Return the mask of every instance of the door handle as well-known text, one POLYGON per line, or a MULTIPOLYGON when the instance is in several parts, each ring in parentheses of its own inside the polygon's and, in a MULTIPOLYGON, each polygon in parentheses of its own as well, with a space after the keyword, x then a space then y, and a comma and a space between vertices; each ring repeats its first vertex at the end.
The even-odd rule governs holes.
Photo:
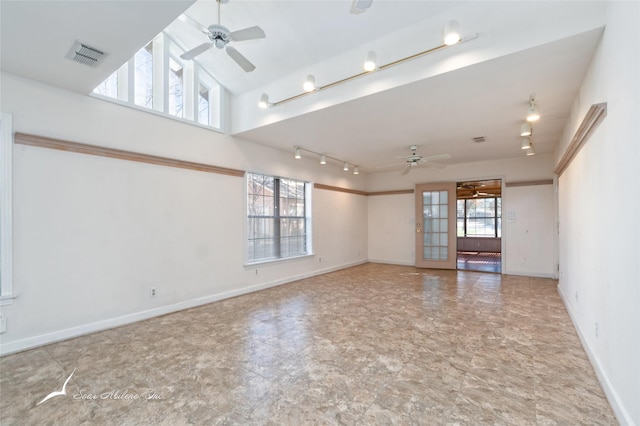
POLYGON ((422 230, 422 225, 421 223, 417 223, 416 226, 416 233, 420 233, 422 230))

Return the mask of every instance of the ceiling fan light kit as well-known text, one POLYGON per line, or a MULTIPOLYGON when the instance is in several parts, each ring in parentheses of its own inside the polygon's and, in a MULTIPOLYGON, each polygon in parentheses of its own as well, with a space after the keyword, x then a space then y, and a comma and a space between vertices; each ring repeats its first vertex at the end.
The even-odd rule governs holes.
POLYGON ((279 101, 274 102, 265 107, 259 102, 260 108, 273 107, 298 99, 311 93, 318 92, 347 82, 366 75, 384 70, 400 64, 435 52, 468 41, 475 39, 478 35, 474 34, 464 38, 460 37, 459 23, 454 20, 450 20, 445 27, 443 44, 407 57, 402 58, 386 64, 380 65, 377 64, 377 56, 375 52, 371 51, 367 53, 363 65, 364 71, 334 82, 321 86, 315 86, 315 76, 313 82, 315 88, 308 90, 311 85, 307 85, 307 81, 312 75, 308 76, 303 85, 304 92, 279 101))

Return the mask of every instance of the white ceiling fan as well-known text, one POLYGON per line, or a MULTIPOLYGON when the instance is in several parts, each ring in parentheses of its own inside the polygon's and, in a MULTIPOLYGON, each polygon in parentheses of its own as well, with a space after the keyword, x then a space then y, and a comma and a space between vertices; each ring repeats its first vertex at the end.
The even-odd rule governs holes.
POLYGON ((433 161, 447 159, 451 157, 449 154, 441 154, 424 157, 417 153, 417 145, 410 145, 409 148, 411 152, 407 157, 397 157, 395 158, 406 160, 402 163, 398 163, 379 167, 380 168, 396 166, 404 164, 405 166, 402 171, 402 175, 408 174, 413 168, 424 167, 430 167, 442 169, 446 166, 433 161))
POLYGON ((186 52, 180 56, 183 59, 190 60, 212 48, 225 49, 227 53, 245 72, 252 72, 256 67, 234 47, 227 45, 231 42, 244 41, 265 38, 265 32, 258 26, 253 26, 231 32, 228 28, 220 24, 220 4, 229 0, 216 0, 218 5, 218 23, 205 28, 192 18, 187 15, 183 14, 184 20, 200 29, 206 34, 210 41, 202 44, 186 52))

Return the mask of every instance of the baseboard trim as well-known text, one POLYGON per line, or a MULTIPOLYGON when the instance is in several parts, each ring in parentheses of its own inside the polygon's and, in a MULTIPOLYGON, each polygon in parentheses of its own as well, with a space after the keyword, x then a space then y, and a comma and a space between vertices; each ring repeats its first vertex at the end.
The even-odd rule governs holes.
POLYGON ((635 425, 630 415, 624 406, 619 396, 608 377, 601 363, 599 358, 592 349, 579 326, 576 316, 562 288, 558 284, 557 288, 561 299, 570 317, 584 349, 587 355, 606 396, 611 406, 618 421, 622 425, 635 425))
POLYGON ((506 270, 508 271, 503 271, 503 274, 508 275, 523 276, 527 277, 542 278, 546 278, 553 279, 554 277, 553 273, 548 274, 544 273, 532 272, 518 271, 506 270))
POLYGON ((367 260, 360 260, 289 277, 216 294, 188 300, 169 305, 91 323, 6 343, 0 344, 0 356, 8 355, 46 345, 90 334, 165 315, 200 306, 226 299, 254 292, 316 276, 325 274, 367 263, 367 260))
POLYGON ((414 262, 399 261, 384 259, 371 259, 371 258, 367 261, 370 263, 387 264, 391 265, 408 266, 415 266, 414 262))

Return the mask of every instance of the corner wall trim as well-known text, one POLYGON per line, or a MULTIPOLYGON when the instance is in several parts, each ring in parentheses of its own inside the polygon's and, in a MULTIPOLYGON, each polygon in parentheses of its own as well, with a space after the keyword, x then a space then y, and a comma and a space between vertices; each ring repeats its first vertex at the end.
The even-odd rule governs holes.
POLYGON ((314 183, 314 188, 319 189, 329 190, 348 193, 352 194, 361 195, 365 196, 368 195, 367 192, 363 191, 346 188, 339 187, 321 184, 319 183, 314 183))
POLYGON ((582 122, 578 128, 565 152, 555 168, 554 173, 559 176, 564 172, 578 152, 585 144, 602 121, 603 121, 607 114, 607 103, 593 104, 587 112, 582 122))
POLYGON ((124 160, 179 168, 240 177, 244 177, 245 171, 239 170, 169 158, 123 150, 103 147, 62 140, 15 132, 14 143, 18 144, 85 154, 124 160))

